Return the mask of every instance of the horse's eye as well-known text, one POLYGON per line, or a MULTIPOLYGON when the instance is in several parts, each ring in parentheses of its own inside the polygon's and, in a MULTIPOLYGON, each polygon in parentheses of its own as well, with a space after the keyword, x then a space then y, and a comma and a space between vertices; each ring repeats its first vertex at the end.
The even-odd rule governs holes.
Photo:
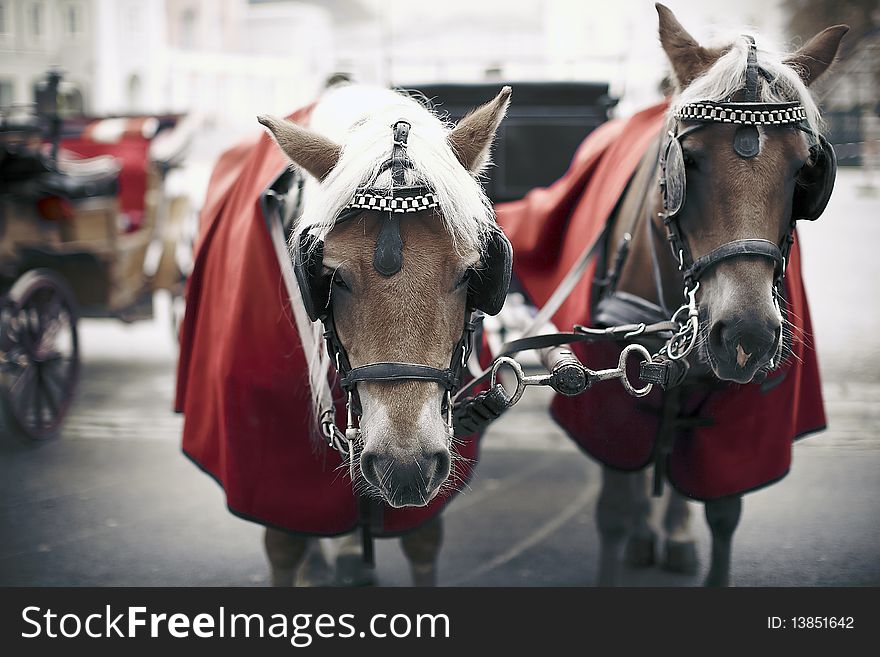
POLYGON ((682 153, 683 161, 685 167, 690 168, 697 168, 697 161, 693 154, 689 152, 685 151, 682 153))
POLYGON ((333 273, 332 280, 332 284, 336 287, 345 290, 349 291, 351 289, 344 279, 338 270, 333 273))

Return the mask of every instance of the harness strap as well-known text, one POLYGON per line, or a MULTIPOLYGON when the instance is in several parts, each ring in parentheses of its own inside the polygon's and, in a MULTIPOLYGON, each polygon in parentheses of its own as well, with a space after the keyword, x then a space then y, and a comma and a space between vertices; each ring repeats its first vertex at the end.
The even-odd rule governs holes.
MULTIPOLYGON (((596 237, 592 243, 586 248, 551 295, 544 306, 538 312, 527 329, 523 333, 521 337, 525 338, 535 334, 545 326, 570 295, 582 278, 591 260, 596 254, 604 243, 608 230, 607 225, 596 237)), ((482 374, 488 376, 489 370, 485 370, 482 374)))
POLYGON ((663 280, 657 248, 656 241, 656 227, 651 215, 651 211, 649 207, 649 214, 644 218, 646 229, 646 238, 648 242, 651 257, 652 271, 659 306, 665 315, 670 316, 672 314, 666 302, 666 298, 663 287, 663 280))
POLYGON ((783 268, 783 255, 779 247, 774 243, 768 240, 751 238, 731 241, 720 246, 706 254, 695 259, 690 266, 682 271, 685 281, 697 281, 709 270, 725 260, 747 256, 758 256, 770 259, 775 263, 776 271, 780 272, 783 268))
POLYGON ((391 161, 391 165, 392 181, 395 186, 401 186, 405 184, 405 170, 412 166, 406 153, 406 148, 411 125, 408 121, 400 120, 392 126, 393 136, 393 141, 391 161))
POLYGON ((351 369, 340 381, 342 387, 347 391, 353 389, 357 383, 368 381, 390 381, 401 380, 434 381, 450 391, 456 386, 458 378, 450 369, 441 369, 420 364, 397 362, 376 362, 351 369))
POLYGON ((749 50, 747 58, 747 63, 745 75, 745 101, 749 103, 755 103, 758 99, 758 70, 757 55, 755 39, 749 35, 744 35, 744 37, 749 43, 749 50))
MULTIPOLYGON (((383 276, 388 277, 398 274, 403 264, 403 244, 400 232, 400 214, 389 210, 387 220, 383 223, 376 240, 373 262, 374 269, 383 276)), ((405 171, 412 166, 406 153, 406 145, 411 124, 402 120, 396 122, 393 126, 393 141, 391 161, 391 168, 392 184, 396 186, 405 184, 405 171)))

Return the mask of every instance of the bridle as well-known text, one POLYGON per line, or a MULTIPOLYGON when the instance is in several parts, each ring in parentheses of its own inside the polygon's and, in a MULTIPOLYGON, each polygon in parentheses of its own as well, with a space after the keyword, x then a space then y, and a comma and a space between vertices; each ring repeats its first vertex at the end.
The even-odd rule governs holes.
MULTIPOLYGON (((703 276, 724 261, 744 257, 757 257, 772 261, 774 267, 773 300, 779 315, 783 281, 798 219, 815 219, 824 209, 833 186, 836 163, 833 148, 825 139, 808 127, 806 109, 798 102, 772 103, 758 101, 758 75, 770 81, 772 77, 758 64, 754 39, 747 36, 749 47, 742 102, 715 102, 705 101, 690 103, 679 107, 673 115, 674 126, 666 133, 666 140, 661 149, 660 164, 661 170, 660 183, 663 205, 660 215, 666 228, 667 238, 684 282, 684 304, 674 313, 673 320, 682 327, 665 348, 667 358, 678 360, 685 358, 695 346, 699 332, 699 314, 695 296, 703 276), (788 228, 779 243, 763 239, 750 238, 728 241, 706 254, 695 257, 681 228, 679 217, 685 201, 686 175, 681 144, 688 136, 715 123, 737 124, 733 142, 734 151, 742 158, 753 158, 760 152, 760 139, 757 126, 773 126, 790 125, 808 134, 815 143, 810 147, 811 159, 824 169, 818 198, 809 212, 801 213, 796 202, 788 228), (680 130, 680 122, 695 123, 680 130)), ((770 369, 779 364, 783 344, 782 333, 770 369)))
MULTIPOLYGON (((356 449, 363 445, 359 419, 363 412, 357 384, 368 382, 428 381, 437 383, 444 392, 441 409, 446 418, 447 448, 453 439, 452 393, 459 387, 463 370, 470 357, 476 333, 482 321, 481 309, 493 314, 501 310, 496 298, 505 296, 509 285, 511 260, 509 243, 500 231, 490 236, 485 267, 500 266, 502 270, 496 284, 504 290, 494 290, 487 302, 470 286, 461 336, 454 345, 449 365, 443 369, 423 364, 407 362, 376 362, 353 367, 337 331, 330 296, 330 287, 322 274, 323 242, 303 232, 299 235, 294 244, 294 269, 307 312, 312 321, 320 320, 323 325, 326 348, 339 376, 339 383, 346 395, 347 420, 344 432, 336 425, 334 407, 321 409, 319 420, 322 433, 328 445, 348 459, 353 481, 355 474, 356 449)), ((414 213, 439 207, 438 198, 429 187, 405 185, 406 170, 415 168, 405 152, 411 124, 401 119, 392 126, 393 142, 391 157, 380 166, 376 177, 390 170, 392 185, 390 189, 379 189, 372 183, 360 189, 336 218, 335 225, 348 221, 368 210, 387 215, 377 235, 372 266, 381 276, 395 276, 403 266, 403 243, 400 233, 400 219, 414 213)))

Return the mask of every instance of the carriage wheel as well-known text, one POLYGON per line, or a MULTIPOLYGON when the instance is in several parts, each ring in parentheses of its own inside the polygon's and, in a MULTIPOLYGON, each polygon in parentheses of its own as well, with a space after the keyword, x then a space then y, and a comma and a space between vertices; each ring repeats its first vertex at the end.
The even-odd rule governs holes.
POLYGON ((76 306, 73 295, 65 281, 50 270, 38 269, 26 273, 16 281, 0 311, 0 395, 10 427, 28 438, 36 440, 50 438, 58 432, 72 401, 79 372, 79 359, 76 306))

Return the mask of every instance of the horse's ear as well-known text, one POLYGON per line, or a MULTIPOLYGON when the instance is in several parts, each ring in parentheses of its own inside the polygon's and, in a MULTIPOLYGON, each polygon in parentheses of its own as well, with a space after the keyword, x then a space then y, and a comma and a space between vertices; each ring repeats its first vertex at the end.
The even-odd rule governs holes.
POLYGON ((805 84, 810 85, 828 69, 836 56, 841 40, 850 28, 846 25, 837 25, 827 28, 815 36, 789 58, 784 61, 799 73, 805 84))
POLYGON ((491 145, 498 127, 506 113, 512 91, 509 86, 505 86, 493 100, 478 108, 462 119, 450 133, 448 137, 449 143, 462 165, 472 173, 477 174, 485 167, 489 160, 491 145))
POLYGON ((687 87, 697 77, 709 69, 721 55, 724 50, 704 48, 691 36, 679 22, 671 10, 661 3, 655 3, 659 18, 659 36, 661 44, 672 66, 679 88, 687 87))
POLYGON ((341 147, 331 140, 289 121, 280 119, 271 116, 263 115, 257 117, 258 121, 269 129, 276 142, 284 153, 295 163, 319 180, 323 180, 336 165, 341 153, 341 147))

